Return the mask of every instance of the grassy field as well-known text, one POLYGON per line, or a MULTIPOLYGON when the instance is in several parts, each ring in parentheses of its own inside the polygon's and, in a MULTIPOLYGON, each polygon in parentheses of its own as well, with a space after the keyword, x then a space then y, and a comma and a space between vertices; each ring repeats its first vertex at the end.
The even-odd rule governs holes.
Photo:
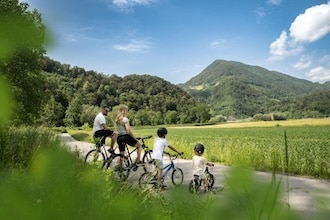
MULTIPOLYGON (((190 159, 193 155, 193 148, 196 143, 201 143, 205 145, 206 149, 205 156, 208 160, 226 165, 242 165, 252 167, 258 170, 263 170, 281 172, 325 178, 330 178, 330 142, 329 138, 330 130, 330 118, 324 119, 310 119, 264 122, 237 122, 208 126, 167 126, 169 132, 167 138, 172 145, 185 152, 185 158, 190 159)), ((151 135, 156 136, 157 127, 132 127, 136 136, 151 135)), ((75 131, 68 131, 75 139, 86 141, 91 141, 91 131, 75 131)), ((152 148, 153 139, 146 143, 152 148)))

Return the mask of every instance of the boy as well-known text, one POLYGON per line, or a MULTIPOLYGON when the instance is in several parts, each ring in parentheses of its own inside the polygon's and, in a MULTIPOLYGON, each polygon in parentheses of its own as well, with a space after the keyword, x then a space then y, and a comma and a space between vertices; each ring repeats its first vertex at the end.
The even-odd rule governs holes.
POLYGON ((199 178, 200 176, 203 181, 204 188, 206 191, 207 187, 207 181, 204 174, 206 167, 206 165, 210 166, 214 166, 214 164, 207 161, 206 160, 203 156, 205 148, 204 147, 202 144, 196 144, 194 148, 194 152, 195 154, 193 157, 193 165, 192 169, 193 176, 195 180, 199 178))
POLYGON ((168 147, 172 150, 179 154, 183 154, 181 151, 181 153, 174 148, 173 146, 169 145, 169 144, 165 137, 166 137, 167 133, 167 129, 163 127, 159 128, 158 127, 157 133, 158 137, 155 139, 154 144, 153 151, 151 157, 154 161, 157 169, 158 169, 158 177, 157 175, 158 182, 158 186, 161 186, 159 187, 163 188, 165 187, 162 182, 162 173, 164 165, 163 162, 163 154, 165 150, 166 147, 168 147))

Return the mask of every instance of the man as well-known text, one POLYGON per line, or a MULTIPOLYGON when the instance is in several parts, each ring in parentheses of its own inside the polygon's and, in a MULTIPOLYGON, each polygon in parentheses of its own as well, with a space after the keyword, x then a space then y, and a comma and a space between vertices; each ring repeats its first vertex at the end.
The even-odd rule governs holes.
POLYGON ((97 138, 97 145, 100 146, 105 145, 106 138, 109 137, 111 138, 110 151, 112 151, 117 138, 117 133, 109 129, 107 125, 106 126, 106 122, 105 115, 106 117, 109 111, 109 107, 105 105, 104 104, 101 108, 101 112, 99 112, 96 116, 94 120, 93 129, 93 135, 96 140, 97 138))

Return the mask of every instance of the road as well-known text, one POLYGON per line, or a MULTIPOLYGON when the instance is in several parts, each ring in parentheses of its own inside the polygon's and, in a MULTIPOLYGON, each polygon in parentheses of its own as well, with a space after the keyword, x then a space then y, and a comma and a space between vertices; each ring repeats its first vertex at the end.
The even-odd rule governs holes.
MULTIPOLYGON (((326 216, 330 217, 330 180, 321 180, 294 176, 280 175, 276 175, 276 180, 282 180, 283 201, 288 203, 290 205, 291 209, 297 211, 301 219, 314 219, 319 209, 318 205, 321 200, 324 200, 323 207, 326 211, 326 216)), ((78 151, 82 158, 94 145, 90 143, 76 141, 69 134, 64 133, 59 136, 64 141, 71 151, 78 151)), ((215 183, 215 188, 217 189, 225 187, 223 191, 218 194, 225 194, 226 190, 225 182, 226 178, 226 174, 230 171, 231 167, 224 166, 215 164, 215 166, 210 168, 211 173, 215 175, 216 182, 215 183)), ((184 180, 183 185, 187 185, 187 191, 188 189, 188 184, 192 177, 191 168, 192 163, 191 160, 178 159, 176 162, 177 166, 183 170, 184 174, 184 180)), ((272 174, 265 172, 254 172, 257 178, 257 180, 271 182, 272 174)), ((139 170, 131 173, 128 180, 133 184, 137 184, 137 180, 143 171, 139 170)), ((169 177, 167 178, 164 183, 169 186, 169 191, 171 185, 169 177)))

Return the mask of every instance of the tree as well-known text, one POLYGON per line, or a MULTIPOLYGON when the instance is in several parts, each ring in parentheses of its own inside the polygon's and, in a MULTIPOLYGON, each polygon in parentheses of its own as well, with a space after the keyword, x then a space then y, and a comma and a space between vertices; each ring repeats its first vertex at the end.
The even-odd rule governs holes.
POLYGON ((168 124, 177 124, 178 118, 178 116, 177 111, 168 111, 167 113, 166 111, 165 119, 165 123, 168 124))
POLYGON ((63 126, 64 110, 64 108, 60 102, 56 102, 55 98, 53 97, 51 97, 45 106, 40 118, 41 122, 39 123, 42 124, 46 126, 63 126))
POLYGON ((6 79, 9 83, 12 91, 15 102, 13 109, 13 118, 12 122, 15 124, 34 124, 42 110, 44 102, 47 100, 47 94, 44 93, 46 84, 43 76, 41 72, 42 65, 41 60, 45 52, 43 45, 45 42, 45 27, 42 23, 41 16, 36 10, 32 11, 28 11, 28 3, 19 3, 18 0, 1 0, 0 5, 0 28, 1 32, 0 43, 0 72, 6 79))
POLYGON ((80 119, 82 124, 86 124, 86 123, 90 126, 88 127, 93 127, 93 124, 95 116, 99 113, 100 109, 98 106, 84 105, 83 106, 83 111, 82 111, 80 119))
POLYGON ((80 98, 76 97, 70 103, 65 113, 65 117, 64 122, 65 120, 65 125, 70 127, 71 126, 80 126, 84 123, 81 122, 81 114, 83 110, 82 104, 81 103, 80 98))

